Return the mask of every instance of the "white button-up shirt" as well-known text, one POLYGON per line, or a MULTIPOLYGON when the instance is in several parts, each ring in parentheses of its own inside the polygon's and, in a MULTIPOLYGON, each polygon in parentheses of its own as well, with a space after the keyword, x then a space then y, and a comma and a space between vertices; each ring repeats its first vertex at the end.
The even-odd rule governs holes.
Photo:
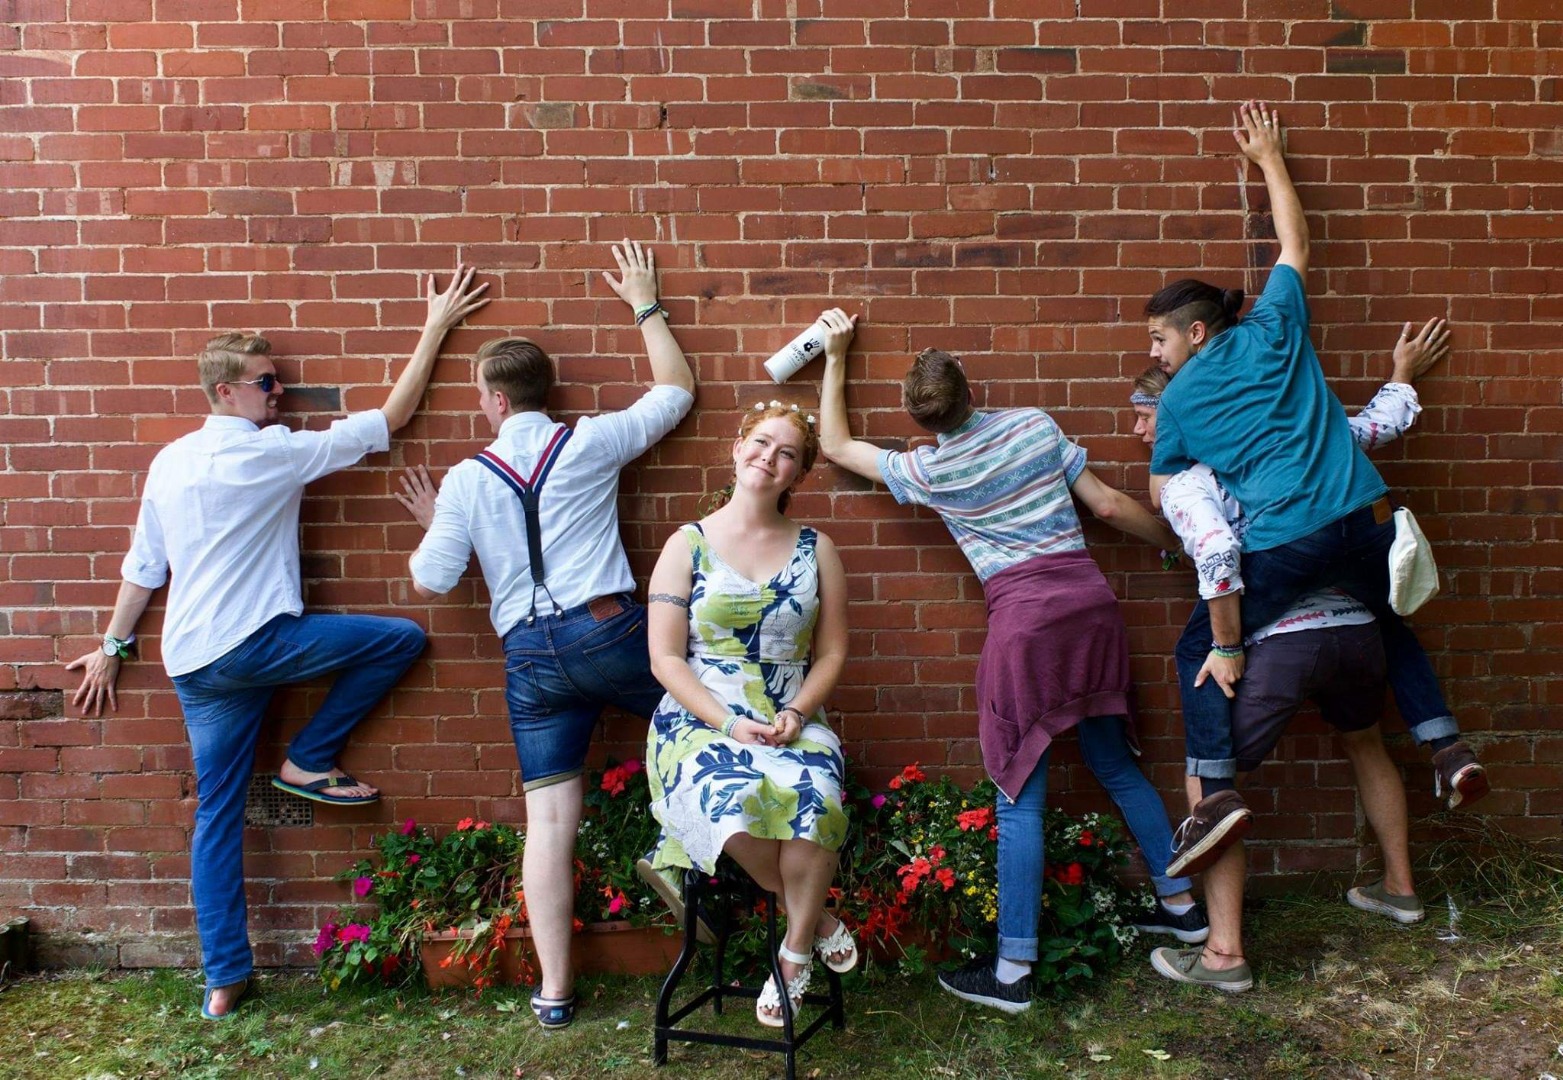
POLYGON ((172 576, 161 642, 164 663, 170 677, 194 672, 221 657, 278 614, 302 614, 299 550, 299 511, 305 485, 389 447, 389 429, 383 412, 374 409, 338 420, 326 431, 292 431, 280 424, 261 428, 240 416, 210 415, 203 427, 171 443, 155 456, 148 474, 132 543, 121 567, 125 581, 156 589, 172 576))
MULTIPOLYGON (((600 596, 631 591, 634 581, 619 532, 617 500, 620 470, 672 430, 693 405, 693 395, 676 386, 656 386, 626 410, 581 418, 542 487, 539 512, 546 587, 561 608, 574 608, 600 596)), ((475 550, 491 597, 490 619, 500 636, 533 613, 533 588, 522 504, 512 489, 475 459, 456 464, 441 483, 432 524, 409 564, 416 584, 438 594, 454 588, 475 550)), ((488 450, 528 478, 559 425, 540 410, 516 414, 506 419, 488 450)), ((547 596, 538 589, 538 612, 550 613, 547 596)))

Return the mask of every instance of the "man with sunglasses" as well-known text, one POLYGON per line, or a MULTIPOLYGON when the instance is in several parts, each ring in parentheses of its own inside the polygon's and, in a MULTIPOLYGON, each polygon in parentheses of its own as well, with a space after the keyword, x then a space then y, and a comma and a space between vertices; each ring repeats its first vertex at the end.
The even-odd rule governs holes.
POLYGON ((378 799, 378 790, 345 774, 335 763, 352 729, 392 687, 423 649, 425 632, 410 620, 369 616, 303 613, 299 554, 299 512, 305 485, 389 447, 389 436, 413 418, 448 330, 487 302, 471 270, 459 266, 447 290, 438 294, 432 275, 427 286, 428 316, 417 347, 381 409, 348 415, 324 431, 292 431, 279 422, 278 405, 284 391, 264 337, 232 333, 213 338, 199 356, 199 378, 212 410, 202 427, 164 447, 150 465, 121 587, 102 645, 66 666, 85 675, 72 700, 85 714, 117 709, 115 686, 122 661, 131 655, 135 626, 157 588, 170 581, 160 640, 161 657, 177 691, 190 739, 198 793, 191 857, 191 884, 207 984, 200 1015, 214 1021, 230 1015, 247 987, 254 960, 247 932, 242 843, 246 800, 260 726, 275 687, 338 673, 318 710, 292 740, 275 785, 317 803, 361 804, 378 799))

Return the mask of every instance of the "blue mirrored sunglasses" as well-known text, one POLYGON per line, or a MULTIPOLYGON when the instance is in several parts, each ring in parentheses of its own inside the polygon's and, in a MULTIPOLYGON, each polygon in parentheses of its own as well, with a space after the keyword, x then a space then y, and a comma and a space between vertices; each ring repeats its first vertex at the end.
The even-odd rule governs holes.
POLYGON ((277 376, 272 373, 266 373, 253 380, 231 380, 234 384, 258 386, 263 393, 270 394, 278 385, 279 381, 277 376))

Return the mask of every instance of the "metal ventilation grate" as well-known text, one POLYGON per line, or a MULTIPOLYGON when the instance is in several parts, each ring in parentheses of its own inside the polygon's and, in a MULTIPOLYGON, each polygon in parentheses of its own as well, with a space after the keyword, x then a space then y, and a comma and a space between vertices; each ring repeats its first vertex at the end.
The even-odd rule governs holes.
POLYGON ((245 819, 245 825, 267 827, 308 827, 313 825, 313 803, 282 791, 272 786, 272 781, 278 774, 255 774, 251 780, 248 792, 245 819))

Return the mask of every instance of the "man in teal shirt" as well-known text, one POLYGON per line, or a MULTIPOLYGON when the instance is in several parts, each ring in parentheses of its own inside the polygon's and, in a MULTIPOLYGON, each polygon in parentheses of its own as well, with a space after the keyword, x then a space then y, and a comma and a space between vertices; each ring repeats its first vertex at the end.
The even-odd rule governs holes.
POLYGON ((1265 175, 1280 252, 1265 291, 1246 319, 1237 319, 1244 295, 1187 278, 1165 286, 1146 305, 1153 356, 1175 379, 1160 400, 1151 480, 1153 504, 1168 476, 1200 462, 1212 468, 1247 511, 1252 523, 1244 542, 1243 591, 1198 603, 1176 649, 1186 739, 1187 771, 1199 779, 1202 797, 1181 833, 1169 874, 1198 873, 1248 830, 1253 816, 1233 786, 1235 771, 1229 702, 1243 673, 1245 635, 1279 617, 1299 596, 1320 587, 1338 586, 1368 606, 1380 624, 1396 701, 1417 743, 1431 744, 1439 780, 1452 808, 1485 795, 1488 781, 1470 748, 1463 743, 1424 650, 1389 604, 1388 552, 1395 535, 1385 484, 1350 436, 1345 412, 1327 386, 1309 337, 1304 282, 1308 257, 1308 227, 1284 160, 1278 115, 1263 104, 1242 105, 1235 136, 1242 151, 1265 175))

